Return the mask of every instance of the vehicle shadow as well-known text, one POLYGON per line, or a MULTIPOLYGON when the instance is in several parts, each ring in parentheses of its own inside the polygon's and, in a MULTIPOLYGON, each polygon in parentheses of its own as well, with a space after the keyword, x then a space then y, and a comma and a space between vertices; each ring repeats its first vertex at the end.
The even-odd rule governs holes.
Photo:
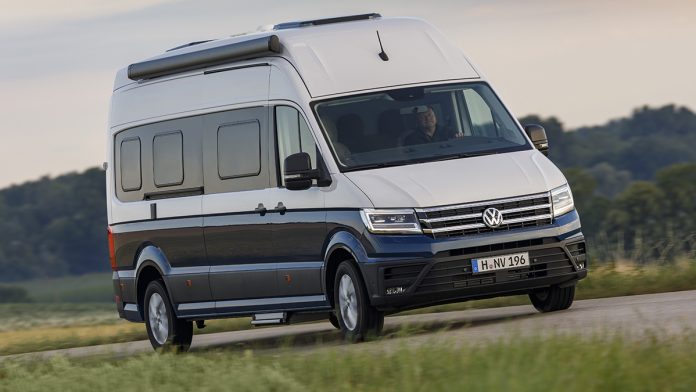
MULTIPOLYGON (((474 317, 464 315, 460 318, 454 319, 450 316, 446 318, 439 319, 431 314, 427 320, 422 320, 417 317, 398 317, 397 323, 387 317, 383 333, 379 336, 369 336, 366 341, 378 341, 396 339, 407 337, 424 335, 447 331, 453 331, 482 326, 500 324, 505 322, 533 317, 539 314, 533 311, 513 315, 507 314, 498 315, 494 314, 474 317)), ((267 337, 255 338, 242 342, 224 342, 208 344, 204 346, 192 347, 191 352, 231 351, 293 349, 293 350, 313 348, 317 346, 337 346, 350 343, 345 342, 339 330, 335 329, 321 331, 303 332, 267 337)), ((332 328, 326 321, 327 328, 332 328)))

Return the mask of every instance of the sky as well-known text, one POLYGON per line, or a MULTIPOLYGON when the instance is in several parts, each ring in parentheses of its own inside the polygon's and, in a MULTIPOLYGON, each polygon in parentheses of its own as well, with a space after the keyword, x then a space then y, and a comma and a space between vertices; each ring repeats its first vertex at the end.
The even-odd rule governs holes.
POLYGON ((467 54, 492 83, 503 100, 518 117, 530 114, 558 117, 567 127, 602 124, 610 119, 629 115, 633 109, 644 105, 657 106, 672 103, 696 109, 696 0, 554 0, 445 0, 413 1, 259 0, 249 1, 217 0, 0 0, 0 187, 100 165, 104 161, 109 99, 116 70, 184 43, 227 36, 256 30, 260 26, 289 21, 377 11, 384 16, 409 16, 423 18, 436 26, 467 54))

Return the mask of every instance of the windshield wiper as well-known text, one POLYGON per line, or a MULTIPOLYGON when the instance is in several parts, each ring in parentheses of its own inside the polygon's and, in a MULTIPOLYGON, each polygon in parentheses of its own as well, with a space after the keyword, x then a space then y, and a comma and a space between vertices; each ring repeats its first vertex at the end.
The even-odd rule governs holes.
POLYGON ((448 160, 466 158, 495 154, 497 152, 486 151, 488 152, 467 153, 463 153, 451 154, 440 156, 435 156, 428 158, 424 158, 411 161, 409 162, 418 163, 422 163, 448 160))
POLYGON ((490 155, 508 152, 506 148, 501 150, 498 150, 475 152, 452 154, 411 159, 391 162, 385 162, 366 164, 349 167, 344 170, 346 172, 381 168, 406 165, 441 161, 490 155))
POLYGON ((368 164, 353 166, 346 169, 345 171, 364 170, 406 165, 412 164, 423 163, 456 159, 493 154, 490 152, 483 152, 481 153, 464 153, 433 157, 404 160, 391 162, 387 162, 368 164))
POLYGON ((395 162, 387 162, 368 164, 359 165, 348 167, 345 171, 363 170, 370 169, 382 168, 387 167, 399 166, 409 163, 406 161, 397 161, 395 162))

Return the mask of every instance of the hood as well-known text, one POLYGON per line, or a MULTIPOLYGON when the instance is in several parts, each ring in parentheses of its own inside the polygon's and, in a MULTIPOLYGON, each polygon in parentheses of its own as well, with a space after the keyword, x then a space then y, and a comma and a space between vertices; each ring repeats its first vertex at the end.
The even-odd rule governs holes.
POLYGON ((347 177, 361 189, 377 208, 402 208, 429 207, 473 202, 525 195, 544 192, 566 183, 565 178, 558 168, 536 149, 516 152, 401 166, 344 173, 347 177))

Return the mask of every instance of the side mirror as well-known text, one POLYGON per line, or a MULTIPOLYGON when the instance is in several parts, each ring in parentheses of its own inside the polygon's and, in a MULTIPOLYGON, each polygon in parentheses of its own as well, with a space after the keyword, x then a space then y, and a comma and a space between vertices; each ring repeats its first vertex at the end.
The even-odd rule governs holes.
POLYGON ((285 159, 284 179, 286 188, 290 190, 302 190, 310 188, 313 180, 320 178, 320 171, 312 168, 311 159, 308 153, 304 152, 300 152, 288 156, 285 159))
POLYGON ((531 140, 535 148, 539 150, 540 152, 546 156, 548 156, 548 151, 549 147, 548 140, 546 135, 545 130, 542 126, 535 124, 529 124, 524 127, 525 131, 531 140))

